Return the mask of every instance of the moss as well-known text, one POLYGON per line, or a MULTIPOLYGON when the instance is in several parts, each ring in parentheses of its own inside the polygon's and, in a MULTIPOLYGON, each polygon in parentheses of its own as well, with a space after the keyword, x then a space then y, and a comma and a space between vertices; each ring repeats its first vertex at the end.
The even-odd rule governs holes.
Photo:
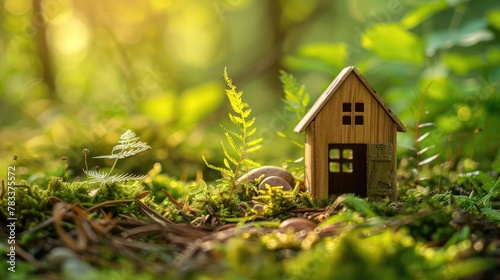
MULTIPOLYGON (((21 183, 15 187, 15 205, 10 209, 14 209, 16 219, 16 228, 19 232, 35 226, 50 217, 50 208, 47 203, 48 197, 48 192, 37 185, 28 185, 25 181, 21 181, 21 183)), ((1 202, 0 209, 0 213, 6 225, 7 218, 13 217, 7 212, 9 211, 8 204, 8 198, 6 194, 1 202)))
POLYGON ((284 191, 282 186, 272 186, 266 185, 266 190, 258 190, 258 196, 254 197, 253 201, 256 205, 260 205, 262 207, 255 207, 251 210, 258 215, 270 216, 296 205, 296 193, 289 191, 284 191))
POLYGON ((140 182, 135 181, 130 184, 124 183, 106 183, 99 187, 100 184, 76 181, 78 182, 63 182, 62 178, 55 177, 49 182, 48 191, 49 196, 54 196, 65 202, 77 202, 85 204, 94 204, 101 203, 106 201, 115 200, 132 199, 143 191, 144 188, 140 182))
POLYGON ((231 196, 227 188, 222 185, 217 186, 217 187, 209 185, 204 192, 198 194, 193 197, 191 208, 196 209, 203 215, 210 214, 214 214, 210 212, 212 211, 222 217, 237 217, 242 215, 242 212, 239 206, 240 200, 238 195, 231 196))

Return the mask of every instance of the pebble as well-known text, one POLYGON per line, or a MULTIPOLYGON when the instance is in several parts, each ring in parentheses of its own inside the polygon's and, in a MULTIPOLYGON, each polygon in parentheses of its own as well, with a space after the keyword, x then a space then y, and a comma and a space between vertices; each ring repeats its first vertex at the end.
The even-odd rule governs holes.
POLYGON ((290 191, 292 190, 292 186, 284 179, 280 177, 276 176, 270 176, 262 180, 262 181, 259 185, 259 190, 264 190, 266 189, 266 185, 275 186, 281 186, 283 187, 283 191, 290 191))
POLYGON ((295 182, 292 174, 285 169, 279 167, 273 166, 264 166, 254 169, 243 175, 237 181, 243 181, 248 180, 249 182, 256 183, 255 181, 258 179, 261 179, 261 182, 268 177, 272 176, 276 176, 281 178, 287 182, 290 186, 294 186, 295 182))
POLYGON ((46 262, 51 266, 55 268, 59 269, 66 260, 71 259, 77 259, 78 255, 73 251, 67 248, 63 247, 56 247, 49 252, 46 257, 46 262))
POLYGON ((293 228, 295 232, 297 232, 303 230, 307 231, 311 231, 315 229, 317 225, 316 223, 308 219, 304 218, 294 217, 283 221, 279 226, 279 228, 284 229, 293 228))

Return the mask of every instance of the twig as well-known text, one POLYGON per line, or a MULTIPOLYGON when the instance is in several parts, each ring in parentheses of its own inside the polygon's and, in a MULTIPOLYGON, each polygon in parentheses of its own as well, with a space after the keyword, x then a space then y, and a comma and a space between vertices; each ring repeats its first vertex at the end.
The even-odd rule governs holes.
POLYGON ((177 206, 182 209, 183 207, 184 206, 180 203, 171 195, 170 194, 167 190, 163 189, 162 188, 162 192, 168 197, 171 202, 177 206))
POLYGON ((137 201, 140 207, 141 212, 150 218, 157 223, 165 225, 166 224, 174 224, 173 222, 166 218, 161 215, 142 202, 141 201, 137 201))
POLYGON ((90 213, 91 212, 99 208, 104 207, 110 206, 118 204, 128 204, 133 202, 136 200, 129 199, 127 200, 116 200, 103 202, 95 205, 87 209, 86 211, 90 213))

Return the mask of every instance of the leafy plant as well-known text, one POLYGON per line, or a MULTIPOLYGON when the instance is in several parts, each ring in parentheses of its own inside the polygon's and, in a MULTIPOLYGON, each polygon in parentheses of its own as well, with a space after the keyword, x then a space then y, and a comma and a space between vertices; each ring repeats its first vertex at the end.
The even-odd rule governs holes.
MULTIPOLYGON (((285 104, 285 109, 292 114, 292 116, 289 121, 293 124, 303 118, 307 111, 307 107, 310 101, 310 97, 309 93, 305 89, 305 85, 299 83, 293 75, 281 70, 280 73, 280 80, 282 83, 283 89, 285 96, 283 100, 285 104)), ((303 140, 297 140, 293 137, 282 131, 278 131, 277 134, 281 137, 286 139, 296 146, 302 149, 304 148, 303 140)))
POLYGON ((255 117, 249 117, 252 111, 249 107, 248 103, 243 102, 242 98, 243 92, 237 92, 236 88, 233 84, 227 73, 227 69, 225 67, 223 77, 229 89, 226 89, 226 94, 230 102, 233 113, 229 113, 229 118, 236 129, 236 131, 228 129, 221 125, 225 132, 226 141, 230 148, 230 151, 222 140, 221 143, 222 149, 225 156, 224 161, 224 167, 219 167, 209 163, 204 156, 202 157, 206 165, 210 168, 221 172, 224 176, 220 181, 222 185, 231 186, 229 200, 231 200, 239 175, 243 168, 247 171, 251 168, 260 166, 260 164, 250 159, 250 155, 261 148, 260 142, 264 139, 260 138, 254 138, 257 129, 253 126, 255 122, 255 117))
POLYGON ((301 120, 307 112, 307 108, 310 101, 310 94, 306 90, 304 84, 299 84, 296 78, 292 75, 281 69, 280 74, 280 80, 282 84, 285 95, 284 104, 285 102, 285 108, 296 116, 297 120, 301 120))
POLYGON ((439 157, 440 153, 425 157, 424 153, 427 153, 435 148, 435 145, 429 145, 422 148, 422 143, 431 135, 431 131, 428 131, 422 134, 421 135, 421 130, 431 127, 435 126, 435 122, 429 122, 423 123, 422 121, 424 113, 424 104, 425 98, 429 90, 430 83, 420 96, 419 105, 417 115, 415 120, 414 135, 415 166, 415 186, 419 185, 421 181, 429 179, 421 176, 421 168, 425 165, 430 163, 439 157))
POLYGON ((111 175, 119 159, 121 159, 132 156, 145 150, 150 149, 150 146, 144 142, 138 141, 139 137, 136 137, 135 132, 128 130, 121 135, 117 145, 114 146, 112 150, 110 155, 105 155, 94 157, 92 158, 102 158, 115 159, 112 168, 107 172, 102 172, 91 170, 84 170, 85 174, 86 174, 91 178, 89 181, 90 183, 99 182, 101 186, 107 183, 119 182, 131 180, 137 180, 144 179, 148 175, 121 174, 111 175))
MULTIPOLYGON (((294 125, 304 117, 307 111, 310 100, 310 94, 307 92, 304 84, 300 84, 294 76, 281 69, 280 74, 280 78, 285 96, 283 100, 285 104, 285 108, 289 115, 285 115, 288 117, 288 124, 294 125)), ((301 164, 292 170, 298 178, 304 173, 303 156, 303 151, 304 147, 303 138, 299 137, 297 134, 292 132, 293 127, 286 126, 286 131, 290 131, 292 134, 282 131, 278 131, 277 135, 282 138, 286 139, 296 147, 300 148, 301 154, 298 159, 288 159, 283 163, 287 165, 294 165, 301 164)))
POLYGON ((500 204, 498 200, 500 196, 500 178, 495 178, 485 172, 476 171, 460 175, 461 179, 457 182, 463 181, 464 178, 469 181, 472 186, 472 190, 469 196, 454 196, 457 203, 460 208, 470 211, 478 211, 486 216, 489 220, 498 224, 500 223, 500 213, 499 208, 500 204))

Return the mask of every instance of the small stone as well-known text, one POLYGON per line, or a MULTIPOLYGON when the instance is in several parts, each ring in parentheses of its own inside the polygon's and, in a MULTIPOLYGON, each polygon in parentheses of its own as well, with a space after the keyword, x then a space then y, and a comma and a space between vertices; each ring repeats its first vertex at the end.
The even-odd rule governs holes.
POLYGON ((290 186, 294 186, 294 179, 292 174, 286 170, 282 168, 273 166, 264 166, 254 169, 243 175, 237 181, 245 181, 247 180, 252 183, 256 183, 257 178, 262 180, 262 182, 266 178, 272 176, 276 176, 281 178, 285 180, 290 186))
POLYGON ((260 212, 264 211, 265 207, 265 206, 259 204, 255 204, 253 207, 254 210, 258 212, 260 212))
POLYGON ((63 263, 69 259, 74 259, 78 258, 77 254, 73 251, 67 248, 63 247, 56 247, 49 252, 46 257, 46 260, 49 265, 55 268, 59 269, 63 263))
POLYGON ((264 190, 266 189, 266 185, 275 186, 281 186, 283 187, 283 191, 290 191, 292 190, 292 186, 284 179, 280 177, 276 176, 272 176, 265 178, 259 185, 259 190, 264 190))
POLYGON ((293 228, 293 230, 297 232, 303 230, 307 231, 311 231, 315 229, 317 225, 316 223, 310 220, 309 219, 296 217, 297 218, 290 218, 286 220, 283 221, 279 226, 279 228, 284 229, 293 228))

